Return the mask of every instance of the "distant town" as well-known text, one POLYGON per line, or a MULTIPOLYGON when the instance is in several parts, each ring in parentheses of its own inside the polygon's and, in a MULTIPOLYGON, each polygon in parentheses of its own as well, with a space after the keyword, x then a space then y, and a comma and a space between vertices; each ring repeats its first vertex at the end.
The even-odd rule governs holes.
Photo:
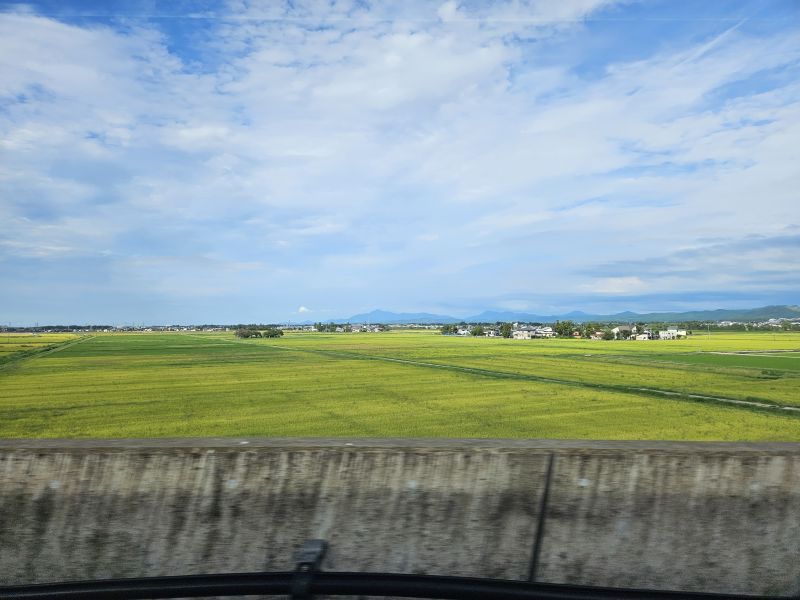
POLYGON ((524 340, 571 337, 598 340, 627 340, 636 341, 681 339, 699 333, 714 331, 800 331, 800 317, 794 318, 773 318, 756 321, 689 321, 674 323, 616 322, 599 322, 591 321, 582 323, 571 320, 558 320, 551 323, 529 322, 505 322, 483 323, 479 322, 443 323, 350 323, 320 322, 312 324, 273 323, 170 325, 117 325, 103 324, 81 325, 37 325, 30 327, 4 326, 0 331, 12 333, 89 333, 140 332, 204 332, 281 331, 334 333, 341 334, 380 333, 392 330, 410 329, 439 331, 442 335, 472 337, 501 337, 518 340, 524 340))

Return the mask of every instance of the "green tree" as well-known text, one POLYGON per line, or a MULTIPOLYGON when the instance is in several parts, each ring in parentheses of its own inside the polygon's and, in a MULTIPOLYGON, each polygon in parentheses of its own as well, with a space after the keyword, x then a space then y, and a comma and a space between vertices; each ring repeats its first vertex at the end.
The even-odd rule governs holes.
POLYGON ((606 328, 603 332, 602 340, 615 340, 615 336, 611 329, 606 328))
POLYGON ((511 338, 512 336, 512 325, 509 323, 503 323, 500 327, 500 332, 503 338, 511 338))
POLYGON ((240 328, 235 330, 234 334, 236 337, 245 339, 250 338, 258 338, 262 337, 261 332, 257 330, 249 328, 240 328))
POLYGON ((564 321, 557 321, 553 328, 559 336, 567 337, 571 336, 576 327, 574 322, 570 320, 564 321))
POLYGON ((483 327, 484 326, 478 325, 471 328, 470 333, 473 336, 481 336, 485 335, 485 331, 483 327))

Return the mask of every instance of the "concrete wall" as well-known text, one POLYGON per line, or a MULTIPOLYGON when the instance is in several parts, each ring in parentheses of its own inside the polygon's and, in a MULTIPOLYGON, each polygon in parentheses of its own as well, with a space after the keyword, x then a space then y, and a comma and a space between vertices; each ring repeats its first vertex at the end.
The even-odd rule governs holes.
POLYGON ((0 584, 172 574, 290 569, 293 550, 309 537, 329 539, 332 547, 324 567, 329 570, 372 570, 529 579, 538 530, 541 540, 534 574, 539 581, 739 593, 788 595, 800 593, 800 444, 744 444, 474 440, 190 440, 0 441, 0 584))

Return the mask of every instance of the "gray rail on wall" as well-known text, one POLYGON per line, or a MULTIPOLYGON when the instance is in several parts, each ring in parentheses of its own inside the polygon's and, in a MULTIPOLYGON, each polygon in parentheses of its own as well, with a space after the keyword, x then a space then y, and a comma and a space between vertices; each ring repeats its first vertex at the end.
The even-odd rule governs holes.
POLYGON ((753 594, 795 595, 800 591, 800 444, 555 441, 551 440, 363 439, 205 439, 137 440, 0 440, 0 584, 161 575, 290 569, 293 550, 307 538, 326 538, 332 545, 323 567, 327 570, 384 571, 504 578, 547 582, 753 594))

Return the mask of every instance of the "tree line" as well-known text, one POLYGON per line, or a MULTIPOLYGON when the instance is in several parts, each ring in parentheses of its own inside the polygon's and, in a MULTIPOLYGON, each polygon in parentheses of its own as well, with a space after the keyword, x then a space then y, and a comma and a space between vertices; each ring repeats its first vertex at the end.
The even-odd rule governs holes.
POLYGON ((250 338, 277 338, 283 336, 283 330, 272 327, 267 327, 266 329, 262 330, 254 328, 242 328, 236 329, 234 333, 236 337, 245 339, 250 338))

